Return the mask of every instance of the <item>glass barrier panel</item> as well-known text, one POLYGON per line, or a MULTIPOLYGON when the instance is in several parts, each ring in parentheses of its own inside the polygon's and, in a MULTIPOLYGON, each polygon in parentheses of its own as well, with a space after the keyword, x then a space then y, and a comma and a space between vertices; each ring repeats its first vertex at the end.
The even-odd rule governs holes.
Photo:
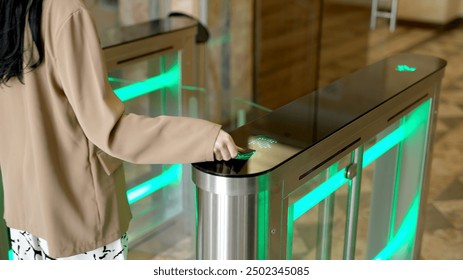
POLYGON ((317 175, 299 188, 303 193, 297 197, 291 197, 288 212, 287 242, 286 255, 287 259, 293 259, 297 260, 308 259, 342 259, 343 253, 345 231, 347 202, 348 180, 345 175, 346 168, 351 163, 350 154, 317 175))
POLYGON ((365 148, 363 159, 362 186, 358 224, 356 255, 356 259, 412 259, 414 246, 423 178, 423 172, 428 133, 431 100, 427 100, 411 112, 367 142, 365 148))

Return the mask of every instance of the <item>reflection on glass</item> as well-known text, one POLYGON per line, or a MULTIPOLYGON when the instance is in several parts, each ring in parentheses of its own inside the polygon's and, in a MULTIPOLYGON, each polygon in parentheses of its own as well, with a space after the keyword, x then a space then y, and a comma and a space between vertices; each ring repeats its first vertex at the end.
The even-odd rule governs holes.
POLYGON ((230 129, 235 129, 240 127, 248 123, 268 114, 273 111, 272 110, 256 103, 241 97, 236 97, 232 99, 231 110, 231 120, 233 120, 233 125, 231 125, 230 129))

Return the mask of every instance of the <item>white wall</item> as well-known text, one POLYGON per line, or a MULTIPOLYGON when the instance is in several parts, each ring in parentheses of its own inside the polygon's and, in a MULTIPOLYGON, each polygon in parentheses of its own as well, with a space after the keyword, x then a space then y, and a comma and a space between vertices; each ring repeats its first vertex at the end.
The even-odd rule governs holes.
POLYGON ((440 1, 432 0, 403 0, 399 1, 398 16, 399 19, 436 24, 446 24, 462 15, 462 5, 463 0, 438 0, 440 1))
MULTIPOLYGON (((399 19, 422 22, 428 23, 443 24, 447 23, 458 17, 463 17, 463 0, 399 0, 399 4, 398 15, 399 19)), ((326 2, 330 2, 348 4, 368 6, 371 7, 371 0, 325 0, 326 2)), ((380 7, 389 7, 391 0, 379 0, 380 7)))

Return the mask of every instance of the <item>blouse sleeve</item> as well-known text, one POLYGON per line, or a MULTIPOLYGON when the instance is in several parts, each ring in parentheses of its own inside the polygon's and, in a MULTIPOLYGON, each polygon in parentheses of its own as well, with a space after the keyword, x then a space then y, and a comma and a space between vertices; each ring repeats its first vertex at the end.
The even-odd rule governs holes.
POLYGON ((150 117, 132 114, 124 115, 124 105, 114 93, 108 81, 107 72, 99 40, 93 20, 87 10, 82 9, 73 13, 62 26, 57 35, 56 62, 63 89, 80 125, 88 139, 102 150, 110 155, 132 163, 154 164, 161 163, 188 163, 213 160, 213 146, 220 129, 220 125, 196 118, 166 116, 150 117))

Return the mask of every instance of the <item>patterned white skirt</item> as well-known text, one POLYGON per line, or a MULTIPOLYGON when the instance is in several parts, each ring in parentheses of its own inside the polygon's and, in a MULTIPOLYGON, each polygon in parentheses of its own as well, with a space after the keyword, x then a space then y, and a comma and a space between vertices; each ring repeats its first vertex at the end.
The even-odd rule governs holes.
MULTIPOLYGON (((24 231, 14 229, 10 229, 10 237, 11 247, 13 251, 13 256, 14 260, 56 260, 56 258, 49 257, 47 241, 24 231)), ((58 260, 126 260, 128 253, 128 237, 126 232, 120 239, 99 248, 83 253, 68 257, 58 258, 58 260)))

